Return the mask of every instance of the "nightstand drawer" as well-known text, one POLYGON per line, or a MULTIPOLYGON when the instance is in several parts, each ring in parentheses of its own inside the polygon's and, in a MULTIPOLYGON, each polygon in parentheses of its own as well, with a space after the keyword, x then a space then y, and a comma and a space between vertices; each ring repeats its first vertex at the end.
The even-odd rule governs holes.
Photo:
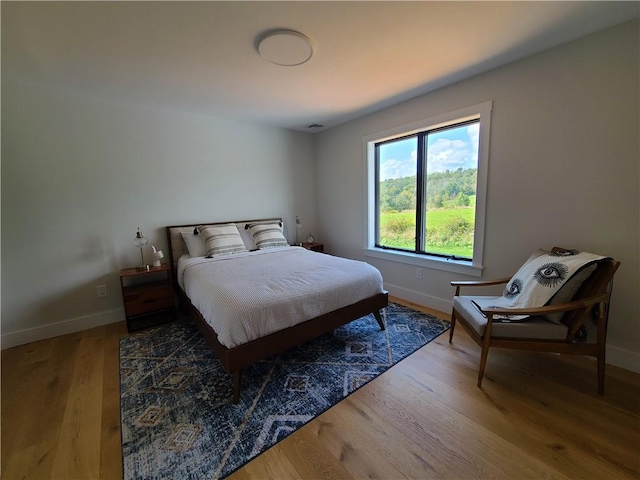
POLYGON ((151 266, 144 268, 133 267, 120 269, 120 280, 127 326, 129 332, 167 321, 167 313, 171 312, 174 319, 176 314, 175 305, 175 295, 171 275, 172 270, 169 264, 162 264, 158 266, 151 266))
POLYGON ((145 291, 141 290, 125 294, 124 299, 125 311, 127 316, 131 316, 146 313, 165 308, 173 307, 174 303, 173 292, 172 288, 168 286, 145 291))

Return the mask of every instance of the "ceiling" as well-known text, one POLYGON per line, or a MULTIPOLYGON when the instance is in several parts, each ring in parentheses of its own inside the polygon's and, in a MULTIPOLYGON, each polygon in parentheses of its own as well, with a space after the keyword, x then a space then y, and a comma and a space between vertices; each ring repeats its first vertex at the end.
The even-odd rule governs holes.
POLYGON ((322 124, 325 129, 504 64, 640 16, 638 2, 581 1, 559 2, 310 2, 233 1, 227 2, 2 2, 2 80, 37 83, 97 96, 214 116, 228 117, 289 129, 320 132, 323 128, 309 129, 310 123, 322 124), (311 38, 315 48, 313 57, 305 64, 292 67, 277 66, 267 62, 256 50, 256 37, 273 28, 296 29, 311 38))

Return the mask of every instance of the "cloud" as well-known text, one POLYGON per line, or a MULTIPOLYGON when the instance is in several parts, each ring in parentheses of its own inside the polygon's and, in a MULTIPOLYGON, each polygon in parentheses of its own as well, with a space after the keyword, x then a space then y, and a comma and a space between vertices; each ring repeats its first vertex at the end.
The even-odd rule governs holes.
POLYGON ((477 136, 478 132, 466 130, 469 135, 469 140, 438 138, 428 145, 427 160, 428 164, 427 173, 439 172, 443 172, 447 170, 456 170, 460 168, 466 169, 471 168, 477 168, 477 140, 474 141, 473 135, 477 136))
POLYGON ((403 178, 406 177, 416 175, 416 158, 417 154, 416 151, 412 151, 409 157, 404 159, 388 159, 381 161, 380 168, 380 180, 383 181, 389 179, 403 178))
MULTIPOLYGON (((474 123, 464 127, 458 127, 429 134, 427 153, 427 173, 442 172, 449 170, 453 171, 459 169, 477 168, 479 133, 479 123, 474 123)), ((406 139, 396 142, 385 144, 380 165, 380 177, 381 181, 416 175, 417 141, 414 139, 406 139)))

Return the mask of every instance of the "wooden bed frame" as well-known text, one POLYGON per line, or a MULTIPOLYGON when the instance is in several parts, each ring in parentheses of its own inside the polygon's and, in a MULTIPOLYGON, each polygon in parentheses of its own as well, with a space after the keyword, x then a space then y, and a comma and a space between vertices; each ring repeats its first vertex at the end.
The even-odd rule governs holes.
POLYGON ((191 231, 199 225, 210 225, 232 223, 240 224, 282 220, 278 218, 227 222, 214 222, 171 226, 165 227, 169 244, 169 256, 173 282, 180 297, 180 306, 189 310, 194 320, 225 368, 233 377, 233 404, 239 403, 242 378, 242 368, 289 349, 333 330, 363 316, 373 313, 381 329, 386 329, 379 311, 388 305, 388 293, 385 291, 356 303, 241 345, 231 348, 227 348, 219 342, 217 334, 193 305, 177 282, 176 267, 177 261, 182 254, 186 253, 186 246, 180 234, 181 231, 191 231))

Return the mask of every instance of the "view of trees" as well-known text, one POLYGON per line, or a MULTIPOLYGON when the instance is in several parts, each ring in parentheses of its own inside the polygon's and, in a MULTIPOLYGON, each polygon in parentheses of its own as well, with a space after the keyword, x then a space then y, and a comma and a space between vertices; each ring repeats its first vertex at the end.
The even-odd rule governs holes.
MULTIPOLYGON (((427 175, 427 208, 462 207, 470 206, 470 197, 476 195, 476 181, 477 169, 459 169, 455 171, 437 172, 427 175)), ((415 209, 416 201, 416 175, 408 177, 386 180, 380 183, 380 212, 400 212, 415 209)))
MULTIPOLYGON (((469 258, 473 255, 474 212, 475 208, 476 182, 477 169, 464 169, 454 171, 438 172, 427 175, 427 239, 427 251, 434 253, 449 254, 469 258)), ((380 183, 380 241, 382 245, 412 250, 415 249, 416 176, 385 180, 380 183)))

